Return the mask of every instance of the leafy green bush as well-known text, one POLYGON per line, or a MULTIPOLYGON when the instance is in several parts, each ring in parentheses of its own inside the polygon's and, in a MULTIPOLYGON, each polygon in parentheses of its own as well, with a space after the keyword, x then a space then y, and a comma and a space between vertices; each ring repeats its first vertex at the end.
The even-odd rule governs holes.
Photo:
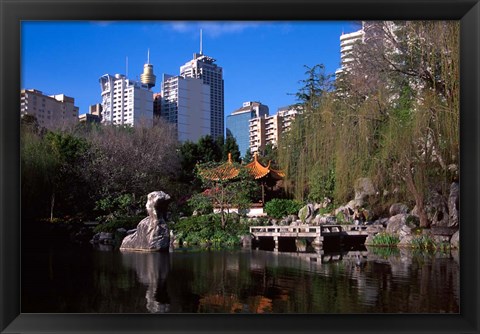
POLYGON ((248 224, 240 224, 238 215, 232 215, 227 218, 229 222, 223 230, 219 214, 209 214, 207 215, 193 216, 184 218, 175 223, 172 227, 177 237, 188 244, 209 244, 217 246, 220 245, 232 245, 240 243, 239 236, 248 232, 248 224))
POLYGON ((132 217, 123 217, 115 218, 110 221, 105 222, 98 225, 93 229, 94 233, 105 232, 113 233, 119 228, 124 228, 127 230, 134 229, 143 218, 146 218, 142 216, 134 216, 132 217))
POLYGON ((391 234, 383 232, 376 235, 374 237, 372 241, 372 244, 376 246, 396 246, 399 242, 400 241, 398 237, 398 236, 391 234))
POLYGON ((192 211, 196 211, 200 214, 208 214, 213 212, 213 207, 212 200, 208 197, 203 194, 204 193, 200 193, 192 196, 187 202, 192 211))
POLYGON ((118 215, 127 215, 133 212, 137 208, 141 207, 145 201, 143 198, 136 200, 134 194, 123 194, 116 196, 107 196, 96 201, 95 210, 111 213, 118 215))
POLYGON ((297 214, 302 207, 302 203, 294 200, 282 199, 273 199, 265 204, 265 210, 268 215, 273 218, 279 219, 292 214, 297 214))

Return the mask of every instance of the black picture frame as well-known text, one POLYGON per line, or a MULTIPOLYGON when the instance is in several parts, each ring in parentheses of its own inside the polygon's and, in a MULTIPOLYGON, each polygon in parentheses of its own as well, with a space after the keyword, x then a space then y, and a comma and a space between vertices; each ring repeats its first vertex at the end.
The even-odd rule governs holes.
POLYGON ((1 280, 0 327, 1 333, 178 333, 308 333, 479 333, 479 323, 476 319, 479 309, 479 194, 480 66, 480 5, 478 0, 357 0, 222 0, 99 0, 0 0, 1 57, 0 124, 0 183, 1 187, 0 216, 0 274, 1 280), (413 20, 428 19, 461 20, 461 168, 461 281, 460 314, 430 314, 312 315, 300 314, 278 315, 221 315, 167 314, 159 315, 137 314, 20 314, 20 187, 19 135, 20 85, 20 24, 22 20, 134 20, 377 20, 404 19, 413 20))

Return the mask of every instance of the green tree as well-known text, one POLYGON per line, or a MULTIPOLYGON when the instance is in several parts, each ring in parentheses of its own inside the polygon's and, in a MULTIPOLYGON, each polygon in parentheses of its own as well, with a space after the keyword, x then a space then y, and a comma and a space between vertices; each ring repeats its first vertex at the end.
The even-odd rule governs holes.
POLYGON ((235 162, 228 166, 224 163, 206 163, 197 165, 197 174, 206 190, 202 194, 211 200, 213 205, 219 209, 221 218, 221 225, 223 230, 227 225, 228 215, 231 207, 237 207, 240 211, 249 207, 251 201, 251 197, 258 187, 248 171, 239 164, 235 162))
MULTIPOLYGON (((221 161, 222 157, 222 147, 219 146, 219 142, 213 139, 209 134, 200 138, 197 143, 198 149, 198 153, 201 158, 200 162, 204 163, 209 162, 217 162, 221 161)), ((223 143, 223 136, 221 140, 223 143)))
POLYGON ((253 156, 251 152, 250 148, 248 148, 243 158, 242 157, 242 162, 243 164, 247 164, 252 161, 253 161, 253 156))
POLYGON ((241 162, 240 155, 239 147, 234 136, 227 136, 225 143, 223 147, 223 159, 225 162, 228 158, 228 154, 230 153, 232 158, 232 161, 237 162, 241 162))
POLYGON ((84 166, 84 159, 89 148, 89 144, 84 139, 76 137, 70 134, 59 132, 48 132, 45 137, 46 143, 56 163, 56 171, 54 176, 51 180, 52 184, 50 215, 50 219, 53 220, 55 205, 56 201, 67 215, 69 210, 75 211, 69 214, 71 214, 79 211, 79 204, 82 203, 81 196, 87 194, 88 190, 85 186, 84 177, 82 170, 84 166))

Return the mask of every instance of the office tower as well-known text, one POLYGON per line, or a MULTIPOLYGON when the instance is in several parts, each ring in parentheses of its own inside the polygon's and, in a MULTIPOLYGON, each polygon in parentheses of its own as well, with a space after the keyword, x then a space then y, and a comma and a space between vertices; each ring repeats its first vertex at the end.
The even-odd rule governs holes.
POLYGON ((253 118, 249 120, 249 143, 251 154, 258 152, 260 153, 265 149, 266 145, 270 144, 275 147, 277 146, 282 134, 290 131, 292 122, 298 114, 302 112, 301 110, 294 106, 287 107, 283 107, 278 109, 276 114, 272 116, 265 116, 253 118))
POLYGON ((74 98, 63 95, 65 94, 51 95, 44 95, 41 91, 33 89, 23 89, 21 92, 21 106, 20 110, 21 116, 28 115, 35 116, 39 125, 48 129, 52 129, 70 124, 74 124, 78 122, 78 118, 79 108, 73 104, 75 104, 74 98))
POLYGON ((213 138, 224 135, 224 90, 223 69, 214 63, 216 60, 208 56, 202 54, 202 45, 200 48, 200 53, 195 53, 192 60, 180 67, 180 74, 182 77, 199 78, 206 84, 210 86, 210 133, 213 138))
POLYGON ((197 142, 200 137, 210 134, 210 118, 211 114, 210 97, 210 86, 203 83, 203 80, 199 78, 186 77, 180 76, 164 75, 162 83, 162 93, 160 113, 160 117, 176 126, 178 139, 179 141, 183 142, 187 140, 197 142))
POLYGON ((232 114, 227 116, 227 127, 226 132, 227 136, 232 136, 235 138, 238 145, 241 156, 244 156, 250 146, 250 119, 262 117, 269 115, 269 107, 258 102, 244 102, 241 108, 235 110, 232 114))

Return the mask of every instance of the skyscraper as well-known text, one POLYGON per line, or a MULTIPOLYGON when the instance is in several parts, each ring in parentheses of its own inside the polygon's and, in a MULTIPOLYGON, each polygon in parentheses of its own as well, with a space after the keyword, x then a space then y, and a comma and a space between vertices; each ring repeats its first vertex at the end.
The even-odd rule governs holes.
POLYGON ((160 113, 160 117, 176 126, 178 139, 179 141, 183 142, 187 140, 195 142, 201 137, 210 134, 210 117, 211 113, 210 102, 210 86, 203 83, 202 79, 188 77, 164 75, 162 83, 162 93, 160 113))
POLYGON ((183 77, 197 78, 201 79, 203 83, 210 86, 210 133, 213 138, 224 135, 224 90, 223 69, 215 64, 216 60, 203 54, 202 49, 202 42, 200 42, 200 53, 194 53, 193 59, 186 63, 180 67, 180 75, 183 77))
POLYGON ((125 75, 119 74, 112 75, 106 74, 99 78, 101 87, 102 105, 102 124, 109 124, 135 126, 140 124, 146 126, 150 126, 153 122, 153 95, 152 91, 148 89, 148 86, 136 81, 128 79, 125 75))
POLYGON ((102 106, 102 123, 109 124, 137 126, 135 125, 150 126, 153 124, 153 93, 150 89, 155 85, 156 77, 153 73, 153 66, 149 62, 149 51, 147 62, 144 66, 144 71, 141 75, 141 82, 130 80, 125 75, 119 74, 112 75, 108 74, 103 75, 99 80, 101 86, 102 106))
POLYGON ((250 148, 249 127, 249 121, 253 118, 257 118, 269 115, 269 110, 268 106, 264 105, 259 102, 244 102, 241 108, 240 108, 231 113, 233 114, 227 116, 227 128, 226 130, 227 136, 232 136, 235 138, 238 145, 241 156, 245 156, 246 151, 250 148))

